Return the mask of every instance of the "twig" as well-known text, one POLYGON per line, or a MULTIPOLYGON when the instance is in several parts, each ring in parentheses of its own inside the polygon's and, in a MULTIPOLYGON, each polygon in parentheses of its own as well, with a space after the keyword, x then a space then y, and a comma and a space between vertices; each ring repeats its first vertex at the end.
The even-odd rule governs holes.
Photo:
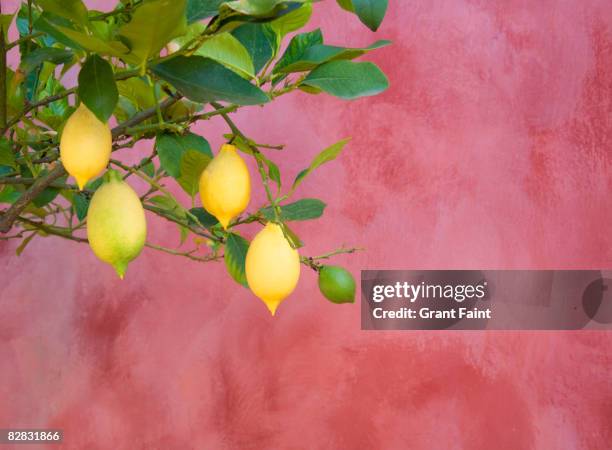
POLYGON ((311 268, 316 271, 318 271, 321 269, 322 265, 319 261, 328 259, 334 256, 341 254, 351 254, 356 252, 366 250, 363 248, 350 248, 342 247, 342 248, 329 252, 325 254, 313 257, 309 257, 303 256, 300 257, 301 263, 311 268))
POLYGON ((150 243, 147 242, 144 246, 176 256, 183 256, 195 261, 202 262, 208 262, 218 260, 223 258, 223 255, 213 254, 204 257, 200 257, 193 255, 193 251, 191 252, 182 252, 150 243))
POLYGON ((173 222, 177 224, 185 227, 195 234, 208 239, 213 240, 218 240, 218 239, 209 234, 198 229, 194 227, 188 223, 184 222, 177 218, 167 215, 164 210, 151 205, 144 203, 143 208, 152 212, 159 216, 164 218, 169 221, 173 222))
POLYGON ((18 39, 7 44, 6 49, 9 50, 16 46, 17 46, 30 40, 36 39, 36 38, 44 36, 46 34, 43 32, 36 32, 29 34, 25 35, 18 39))
POLYGON ((0 219, 0 233, 5 233, 10 230, 14 222, 29 203, 40 194, 52 183, 67 173, 61 164, 57 164, 53 169, 44 176, 36 180, 27 191, 22 194, 8 210, 4 213, 0 219))
POLYGON ((18 218, 19 222, 22 222, 34 227, 48 234, 54 235, 77 242, 85 243, 89 241, 85 238, 81 238, 70 233, 69 229, 65 229, 65 233, 62 228, 52 226, 44 223, 31 220, 20 216, 18 218))
MULTIPOLYGON (((24 177, 25 178, 17 177, 0 177, 0 185, 19 185, 30 186, 34 184, 37 180, 36 178, 32 178, 24 177)), ((68 190, 78 189, 76 186, 58 182, 53 182, 46 187, 52 187, 62 189, 70 189, 68 190)))

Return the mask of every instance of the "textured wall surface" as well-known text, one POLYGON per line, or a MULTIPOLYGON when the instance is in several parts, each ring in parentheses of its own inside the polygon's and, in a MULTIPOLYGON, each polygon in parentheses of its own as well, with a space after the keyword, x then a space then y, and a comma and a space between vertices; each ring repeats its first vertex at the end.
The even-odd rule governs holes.
MULTIPOLYGON (((66 448, 159 449, 607 449, 612 441, 612 333, 360 332, 359 306, 331 306, 318 293, 314 274, 304 270, 298 289, 273 319, 258 300, 230 280, 222 264, 201 264, 145 250, 122 282, 82 244, 39 238, 18 258, 13 243, 0 243, 0 427, 60 427, 66 431, 66 448)), ((324 96, 291 95, 261 109, 253 107, 235 117, 242 129, 263 142, 288 144, 281 166, 289 181, 320 149, 348 135, 354 138, 338 162, 323 167, 302 184, 297 196, 320 196, 329 206, 322 220, 294 227, 307 244, 304 253, 315 255, 345 244, 367 246, 367 253, 337 259, 356 273, 365 268, 585 268, 612 266, 612 174, 612 4, 607 0, 499 0, 392 0, 387 20, 375 35, 329 0, 318 4, 310 29, 321 25, 330 44, 363 45, 379 38, 393 39, 394 45, 370 55, 389 75, 393 87, 382 96, 348 103, 324 96)), ((178 235, 172 224, 151 220, 150 241, 167 245, 177 245, 178 235)), ((225 127, 214 120, 197 128, 217 149, 225 127)), ((135 161, 151 148, 149 143, 122 156, 135 161)), ((3 11, 14 8, 16 0, 2 0, 3 11)), ((99 8, 109 9, 111 2, 97 1, 99 8)), ((257 186, 255 204, 264 197, 257 186)))

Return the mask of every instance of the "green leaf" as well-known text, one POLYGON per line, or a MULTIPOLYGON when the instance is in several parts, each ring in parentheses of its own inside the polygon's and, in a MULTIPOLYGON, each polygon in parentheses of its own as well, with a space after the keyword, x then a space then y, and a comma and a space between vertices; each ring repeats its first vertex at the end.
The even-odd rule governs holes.
POLYGON ((281 228, 283 232, 283 234, 289 243, 292 248, 297 249, 303 246, 303 243, 299 237, 284 223, 282 223, 281 228))
POLYGON ((267 24, 253 23, 245 23, 231 32, 241 43, 247 50, 251 57, 254 67, 254 72, 258 73, 273 56, 277 47, 276 36, 274 32, 269 28, 267 24))
POLYGON ((36 3, 46 12, 52 13, 69 20, 83 29, 89 22, 87 9, 81 0, 36 0, 36 3))
POLYGON ((307 24, 312 14, 312 4, 308 3, 274 20, 269 23, 270 28, 278 34, 281 40, 286 35, 301 28, 307 24))
POLYGON ((78 77, 78 95, 81 100, 96 116, 101 122, 107 122, 116 107, 118 100, 118 90, 115 81, 112 66, 104 59, 96 55, 92 55, 86 61, 82 67, 78 77))
POLYGON ((185 211, 181 205, 173 198, 169 196, 165 195, 159 195, 149 199, 148 201, 158 206, 165 211, 171 215, 177 218, 181 219, 185 219, 187 215, 186 215, 185 211))
MULTIPOLYGON (((196 217, 201 225, 207 228, 211 228, 219 223, 217 219, 203 208, 199 207, 197 208, 193 208, 189 210, 192 215, 196 217)), ((188 217, 191 223, 195 223, 191 217, 188 217)))
POLYGON ((204 170, 211 160, 209 156, 194 150, 187 150, 182 156, 180 166, 180 175, 177 179, 177 181, 182 188, 192 197, 199 191, 199 181, 201 173, 204 170))
POLYGON ((354 8, 352 4, 351 0, 337 0, 338 5, 345 10, 350 12, 354 12, 354 8))
POLYGON ((350 138, 346 138, 334 144, 320 152, 313 160, 308 168, 301 171, 296 178, 290 191, 293 192, 306 176, 319 167, 324 164, 335 159, 350 140, 350 138))
POLYGON ((0 136, 0 166, 9 166, 14 168, 18 167, 16 163, 15 156, 10 146, 10 144, 7 138, 3 136, 0 136))
POLYGON ((379 27, 383 20, 388 6, 388 0, 352 0, 352 3, 355 13, 366 26, 373 31, 376 31, 379 27))
POLYGON ((310 47, 323 43, 323 38, 320 28, 313 31, 299 34, 293 37, 283 55, 277 63, 273 71, 275 73, 303 59, 306 52, 310 47))
POLYGON ((57 65, 66 63, 72 60, 74 54, 70 51, 52 47, 43 47, 34 50, 22 58, 19 69, 25 76, 45 62, 48 62, 57 65))
POLYGON ((184 243, 189 235, 189 230, 187 227, 180 225, 178 225, 179 230, 180 234, 180 245, 184 244, 184 243))
POLYGON ((264 161, 265 163, 268 167, 268 175, 270 179, 276 183, 279 190, 280 190, 281 186, 281 178, 280 171, 277 165, 272 161, 267 158, 264 157, 264 161))
POLYGON ((104 175, 102 175, 97 178, 93 180, 88 182, 85 187, 86 190, 94 192, 103 184, 104 180, 104 175))
POLYGON ((102 55, 114 56, 125 59, 129 50, 125 45, 118 41, 110 41, 108 42, 100 38, 77 31, 70 28, 58 25, 48 25, 58 31, 60 36, 61 35, 68 38, 68 42, 73 42, 77 44, 77 46, 72 48, 81 48, 102 55))
POLYGON ((278 15, 286 14, 298 7, 300 3, 306 3, 311 0, 292 0, 288 1, 284 0, 235 0, 225 2, 220 6, 220 11, 225 14, 229 14, 227 10, 232 10, 241 14, 260 18, 265 17, 274 17, 278 15))
POLYGON ((40 193, 32 202, 36 207, 42 207, 53 201, 57 196, 59 194, 60 190, 56 188, 47 188, 40 193))
POLYGON ((117 86, 119 94, 127 99, 141 110, 147 109, 155 105, 155 97, 150 85, 140 77, 133 77, 126 80, 121 80, 117 82, 117 86))
POLYGON ((330 94, 343 99, 355 99, 360 97, 376 95, 382 92, 388 88, 389 84, 388 80, 384 73, 374 64, 369 62, 354 62, 342 60, 329 62, 322 65, 313 70, 304 80, 302 84, 318 88, 330 94))
POLYGON ((269 97, 260 89, 222 65, 210 59, 199 56, 177 56, 152 68, 154 73, 171 84, 185 96, 194 101, 204 103, 217 100, 227 101, 240 105, 252 105, 265 103, 269 101, 269 97))
POLYGON ((187 22, 190 24, 199 20, 214 16, 218 14, 219 6, 227 0, 187 0, 187 6, 186 10, 187 22))
POLYGON ((246 255, 249 247, 249 243, 247 240, 235 233, 230 233, 227 237, 225 245, 224 259, 228 272, 236 282, 248 288, 248 284, 246 279, 245 266, 246 255))
POLYGON ((301 72, 311 70, 327 62, 339 60, 350 60, 361 56, 370 51, 390 45, 392 41, 386 40, 379 40, 367 47, 363 48, 349 48, 333 46, 321 44, 312 45, 308 46, 298 58, 278 68, 274 70, 285 73, 296 72, 301 72))
MULTIPOLYGON (((281 206, 281 220, 286 221, 303 221, 315 219, 321 217, 324 211, 326 204, 320 200, 311 198, 306 198, 287 205, 281 206)), ((272 207, 267 207, 261 210, 262 213, 267 220, 275 220, 274 211, 272 207)))
POLYGON ((3 188, 5 189, 0 189, 0 204, 4 203, 11 204, 18 200, 22 194, 19 191, 15 190, 13 186, 7 186, 3 188))
POLYGON ((156 150, 159 156, 161 168, 165 170, 169 175, 176 179, 180 178, 181 172, 181 161, 184 153, 190 150, 194 150, 208 156, 211 160, 213 156, 208 141, 202 137, 192 133, 188 133, 184 135, 164 134, 157 136, 156 144, 156 150))
POLYGON ((144 158, 140 161, 139 165, 141 165, 141 169, 145 174, 151 178, 154 177, 155 173, 155 166, 152 161, 149 160, 146 164, 142 165, 148 158, 144 158))
POLYGON ((19 256, 22 254, 26 247, 38 233, 34 232, 24 239, 16 249, 16 255, 19 256))
MULTIPOLYGON (((68 47, 78 50, 83 50, 83 48, 77 43, 66 36, 55 27, 60 26, 65 26, 73 30, 75 29, 70 28, 71 22, 48 13, 42 13, 39 18, 34 21, 33 27, 33 31, 41 32, 45 33, 47 40, 52 41, 50 42, 56 41, 68 47)), ((17 22, 18 26, 23 22, 24 22, 26 34, 27 34, 28 29, 27 19, 23 19, 19 18, 17 22)))
POLYGON ((130 22, 119 28, 118 35, 126 40, 130 49, 130 62, 141 67, 151 57, 158 56, 160 51, 168 42, 186 31, 186 18, 185 14, 186 0, 151 0, 144 3, 136 9, 130 22))
POLYGON ((84 220, 87 216, 88 208, 89 208, 90 200, 85 196, 81 193, 75 193, 73 196, 72 201, 75 213, 76 213, 77 217, 80 221, 84 220))
POLYGON ((253 78, 255 75, 253 62, 249 53, 239 40, 228 32, 215 35, 206 40, 202 45, 195 53, 200 56, 207 57, 220 63, 232 70, 248 78, 253 78))

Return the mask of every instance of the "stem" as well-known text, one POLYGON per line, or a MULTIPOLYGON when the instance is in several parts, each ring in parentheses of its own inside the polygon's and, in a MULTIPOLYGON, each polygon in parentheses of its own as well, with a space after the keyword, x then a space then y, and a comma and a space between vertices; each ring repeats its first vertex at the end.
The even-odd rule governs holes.
POLYGON ((48 234, 54 235, 77 242, 88 242, 88 239, 78 237, 71 234, 69 229, 62 228, 49 225, 42 222, 33 221, 24 217, 19 217, 18 220, 31 226, 48 234))
POLYGON ((31 34, 33 30, 32 8, 32 0, 27 0, 28 12, 28 32, 31 34))
POLYGON ((313 257, 309 257, 301 256, 300 259, 301 263, 311 268, 316 271, 320 271, 322 264, 318 261, 328 259, 334 256, 341 254, 351 254, 356 252, 366 250, 363 248, 350 248, 342 247, 342 248, 332 251, 322 255, 313 257))
POLYGON ((47 188, 52 182, 66 174, 66 172, 61 164, 57 164, 51 171, 44 176, 37 179, 35 183, 25 192, 15 202, 0 218, 0 233, 5 233, 10 230, 14 222, 29 203, 47 188))
POLYGON ((153 80, 150 76, 147 76, 152 91, 155 102, 157 118, 158 120, 158 124, 163 128, 165 124, 164 123, 163 115, 162 114, 160 106, 159 108, 159 103, 158 92, 157 92, 155 84, 153 80))
POLYGON ((165 214, 165 210, 156 207, 152 205, 147 204, 143 204, 143 208, 154 213, 159 216, 164 218, 167 220, 187 228, 192 232, 197 235, 211 240, 220 240, 213 236, 194 227, 190 224, 182 221, 172 216, 165 214))
POLYGON ((45 33, 43 32, 36 32, 29 34, 25 35, 18 39, 12 42, 7 44, 6 49, 9 50, 16 46, 20 45, 21 44, 45 35, 45 33))
POLYGON ((170 121, 170 123, 185 123, 190 124, 200 120, 208 120, 218 115, 235 112, 239 107, 239 105, 232 104, 209 112, 188 116, 184 116, 180 118, 170 121))
POLYGON ((218 260, 223 258, 223 255, 212 254, 208 256, 203 257, 199 257, 194 255, 195 250, 188 252, 182 252, 150 243, 147 242, 144 246, 176 256, 183 256, 195 261, 202 262, 208 262, 218 260))

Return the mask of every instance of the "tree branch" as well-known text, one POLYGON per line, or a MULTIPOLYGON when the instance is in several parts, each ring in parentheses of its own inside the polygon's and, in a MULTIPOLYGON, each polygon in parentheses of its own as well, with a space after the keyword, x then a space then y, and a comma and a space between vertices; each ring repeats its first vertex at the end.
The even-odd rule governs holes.
POLYGON ((38 229, 45 233, 57 236, 77 242, 85 243, 89 240, 80 237, 72 235, 67 229, 65 233, 63 230, 48 224, 41 222, 33 221, 29 219, 22 217, 18 217, 18 221, 25 223, 38 229))
POLYGON ((49 185, 67 173, 61 164, 57 164, 53 169, 44 176, 36 180, 34 184, 16 200, 16 202, 4 213, 0 219, 0 233, 5 233, 10 230, 14 222, 29 203, 45 190, 49 185))

